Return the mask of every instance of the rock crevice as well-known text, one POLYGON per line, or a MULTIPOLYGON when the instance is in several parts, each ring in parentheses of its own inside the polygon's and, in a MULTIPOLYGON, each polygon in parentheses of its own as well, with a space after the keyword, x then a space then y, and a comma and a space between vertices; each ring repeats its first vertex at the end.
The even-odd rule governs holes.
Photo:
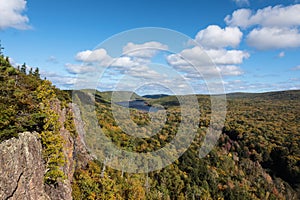
POLYGON ((50 198, 46 193, 44 189, 43 177, 44 175, 44 166, 42 158, 42 147, 40 142, 38 138, 38 133, 32 133, 27 132, 19 134, 19 138, 13 138, 4 142, 0 144, 0 199, 15 200, 13 199, 32 200, 49 200, 50 198))

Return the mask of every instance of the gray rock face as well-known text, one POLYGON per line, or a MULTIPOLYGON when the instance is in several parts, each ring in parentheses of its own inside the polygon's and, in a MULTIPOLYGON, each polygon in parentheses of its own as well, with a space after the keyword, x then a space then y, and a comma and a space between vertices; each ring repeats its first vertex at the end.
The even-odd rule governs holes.
POLYGON ((45 185, 45 190, 49 197, 53 200, 72 200, 72 185, 73 175, 76 167, 81 167, 86 165, 91 158, 88 153, 85 147, 82 137, 84 136, 84 132, 83 123, 78 112, 78 108, 75 104, 70 104, 66 107, 62 109, 59 101, 53 103, 52 108, 59 116, 59 121, 62 126, 60 130, 60 134, 64 140, 64 145, 63 152, 66 159, 66 163, 62 169, 64 173, 67 177, 67 179, 55 186, 51 185, 45 185), (74 121, 75 126, 78 133, 77 137, 72 137, 69 131, 63 127, 68 112, 73 113, 74 121))
POLYGON ((45 193, 43 180, 44 176, 44 167, 42 157, 42 147, 40 142, 38 138, 38 133, 32 133, 26 132, 24 133, 20 133, 18 139, 14 138, 3 142, 0 145, 0 199, 7 199, 38 200, 50 200, 49 196, 45 193))
POLYGON ((45 167, 42 155, 42 147, 38 133, 31 133, 27 132, 19 134, 19 138, 15 138, 5 141, 0 144, 0 200, 12 200, 16 199, 25 200, 72 200, 72 181, 74 172, 76 167, 80 168, 86 165, 92 158, 87 151, 83 141, 84 133, 83 123, 80 117, 80 112, 78 107, 73 104, 69 104, 68 107, 61 109, 60 102, 58 101, 53 103, 52 108, 59 114, 59 121, 62 126, 60 130, 60 134, 64 140, 64 145, 63 152, 66 158, 66 162, 62 169, 67 178, 66 180, 55 185, 50 185, 44 184, 44 179, 45 167), (65 129, 63 125, 66 119, 67 112, 73 113, 74 121, 78 134, 76 137, 72 136, 69 131, 65 129))
POLYGON ((75 127, 78 134, 76 138, 74 140, 74 159, 76 160, 76 164, 75 168, 81 168, 85 166, 86 166, 89 161, 94 159, 89 153, 86 146, 83 138, 84 138, 86 134, 85 131, 84 126, 84 122, 82 121, 79 107, 75 104, 72 104, 68 106, 71 108, 73 114, 75 127))

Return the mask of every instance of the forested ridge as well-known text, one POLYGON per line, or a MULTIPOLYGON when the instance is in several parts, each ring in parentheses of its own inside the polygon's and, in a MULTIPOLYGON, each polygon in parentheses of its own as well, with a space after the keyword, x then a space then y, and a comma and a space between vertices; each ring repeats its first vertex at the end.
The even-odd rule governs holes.
MULTIPOLYGON (((198 95, 199 105, 201 116, 197 136, 189 149, 173 164, 161 170, 144 174, 123 174, 107 167, 105 171, 105 176, 101 177, 103 170, 103 163, 92 162, 84 169, 77 170, 75 174, 74 189, 75 199, 89 198, 94 199, 106 198, 105 193, 109 192, 110 198, 139 199, 264 199, 298 199, 299 195, 300 165, 300 130, 299 119, 300 105, 299 101, 300 91, 283 91, 257 94, 237 93, 227 95, 227 115, 222 134, 216 147, 203 159, 198 158, 198 151, 210 121, 210 97, 205 95, 198 95)), ((106 135, 120 147, 129 151, 142 152, 147 152, 161 148, 173 138, 180 121, 180 106, 176 96, 165 96, 161 98, 147 99, 147 104, 161 104, 167 109, 167 121, 163 129, 157 134, 149 139, 134 138, 125 134, 116 124, 111 112, 110 104, 101 97, 101 93, 96 92, 96 109, 100 126, 106 135)), ((147 112, 131 109, 131 119, 139 125, 147 125, 150 119, 147 112)))
MULTIPOLYGON (((0 142, 14 137, 18 137, 18 133, 27 131, 31 132, 35 131, 39 133, 43 149, 43 157, 46 167, 46 171, 44 175, 44 181, 48 184, 54 184, 65 179, 65 175, 62 171, 65 161, 62 151, 64 142, 59 131, 61 126, 66 126, 58 121, 58 114, 53 109, 53 105, 56 101, 60 102, 62 106, 66 106, 66 103, 70 101, 70 98, 66 92, 61 91, 53 86, 51 82, 40 78, 39 69, 27 68, 25 63, 21 66, 15 68, 9 63, 9 58, 2 55, 0 57, 0 85, 1 89, 0 102, 0 142)), ((68 121, 72 124, 71 120, 68 121)))
MULTIPOLYGON (((191 146, 177 161, 163 169, 145 174, 130 174, 115 170, 108 167, 104 168, 102 163, 96 160, 91 161, 85 166, 76 168, 72 185, 73 199, 299 199, 300 191, 300 90, 257 94, 239 93, 227 95, 227 115, 225 124, 217 145, 205 158, 199 158, 198 151, 210 121, 210 97, 205 95, 198 95, 199 106, 201 113, 200 121, 196 136, 191 146)), ((50 81, 40 79, 39 69, 27 69, 26 64, 16 68, 12 67, 8 58, 0 55, 0 142, 18 136, 18 132, 31 131, 37 131, 40 135, 43 148, 43 156, 49 170, 45 174, 45 183, 50 184, 64 180, 65 176, 60 169, 65 162, 60 150, 65 144, 58 131, 60 126, 64 126, 76 135, 70 114, 69 123, 61 124, 57 121, 57 114, 51 109, 52 101, 60 101, 62 107, 71 101, 71 91, 62 91, 54 87, 50 81)), ((167 114, 167 121, 160 132, 148 139, 135 138, 124 133, 115 121, 111 111, 111 106, 108 100, 109 93, 95 92, 95 103, 98 122, 104 133, 118 146, 128 151, 141 152, 149 152, 165 146, 175 135, 181 121, 180 106, 175 96, 163 96, 153 99, 145 99, 149 105, 159 104, 165 107, 167 114)), ((150 118, 147 112, 131 109, 131 119, 140 126, 148 125, 150 118)))

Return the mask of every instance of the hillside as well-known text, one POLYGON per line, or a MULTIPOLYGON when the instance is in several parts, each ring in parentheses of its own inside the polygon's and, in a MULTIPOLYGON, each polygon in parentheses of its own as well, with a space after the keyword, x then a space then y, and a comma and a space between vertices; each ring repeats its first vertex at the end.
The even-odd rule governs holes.
POLYGON ((291 90, 287 91, 279 91, 273 92, 255 93, 231 93, 226 95, 228 99, 256 99, 275 100, 299 100, 300 94, 300 90, 291 90))
POLYGON ((1 90, 0 97, 0 143, 1 148, 0 157, 1 162, 0 167, 0 173, 1 177, 0 186, 0 199, 51 199, 56 200, 65 199, 67 200, 72 199, 72 191, 71 184, 75 167, 85 166, 90 157, 81 141, 81 132, 77 132, 82 125, 80 117, 76 118, 76 105, 71 104, 70 97, 67 93, 56 88, 47 80, 41 80, 38 67, 36 70, 28 69, 24 63, 21 67, 15 68, 9 63, 9 59, 0 55, 0 86, 1 90))
MULTIPOLYGON (((222 133, 215 148, 204 158, 199 158, 199 150, 210 122, 211 114, 209 95, 197 95, 201 115, 196 136, 188 150, 172 164, 162 169, 145 174, 132 174, 112 169, 94 158, 88 153, 83 142, 89 140, 88 145, 99 145, 92 133, 87 132, 92 124, 85 115, 80 114, 84 104, 95 105, 97 122, 106 136, 119 148, 128 151, 145 153, 160 149, 168 144, 175 136, 182 120, 180 104, 175 96, 165 96, 145 99, 149 105, 159 104, 165 107, 167 120, 158 133, 148 138, 136 138, 125 133, 117 124, 111 110, 111 92, 95 92, 95 99, 90 96, 91 91, 62 91, 54 87, 50 81, 40 79, 38 70, 26 69, 26 64, 17 69, 11 66, 8 58, 0 56, 0 135, 1 157, 0 172, 2 178, 0 182, 0 199, 6 199, 20 194, 19 198, 30 198, 24 195, 42 195, 44 199, 203 199, 300 199, 300 91, 285 91, 256 94, 236 93, 227 95, 227 117, 222 133), (71 102, 72 96, 79 99, 78 106, 71 102), (32 171, 33 166, 40 169, 32 171)), ((130 118, 124 120, 133 121, 147 132, 147 126, 151 120, 151 114, 130 108, 130 118)), ((130 95, 132 100, 144 98, 128 92, 120 92, 115 101, 121 101, 130 95)))
MULTIPOLYGON (((191 199, 195 198, 208 199, 298 199, 299 194, 300 140, 300 125, 299 120, 300 102, 295 100, 300 98, 299 91, 285 91, 257 94, 228 94, 227 116, 224 128, 218 144, 203 160, 198 157, 198 149, 209 125, 210 117, 210 100, 208 95, 197 95, 201 112, 201 117, 197 136, 188 151, 177 161, 171 165, 158 171, 152 172, 145 175, 133 175, 125 173, 124 177, 120 172, 106 167, 106 176, 101 178, 103 164, 93 164, 87 169, 77 171, 74 183, 79 193, 86 198, 96 196, 105 197, 104 192, 112 191, 108 194, 118 198, 133 199, 191 199), (91 184, 89 189, 84 188, 87 182, 91 184), (107 182, 114 186, 108 190, 107 182), (101 187, 97 187, 100 183, 101 187)), ((181 120, 179 102, 175 96, 167 96, 165 97, 145 100, 150 104, 159 104, 164 106, 167 112, 167 122, 159 133, 148 139, 134 138, 124 133, 121 128, 117 126, 112 114, 110 104, 96 103, 97 117, 104 133, 119 147, 128 151, 141 152, 150 152, 161 148, 171 141, 176 133, 181 120)), ((146 127, 150 120, 147 113, 132 108, 130 117, 136 124, 146 127)))
POLYGON ((113 97, 113 101, 115 102, 119 102, 129 100, 127 99, 133 100, 142 99, 142 97, 133 92, 127 91, 121 91, 111 92, 113 91, 99 92, 97 90, 96 95, 97 95, 96 98, 99 95, 101 98, 109 102, 112 100, 112 95, 113 97))

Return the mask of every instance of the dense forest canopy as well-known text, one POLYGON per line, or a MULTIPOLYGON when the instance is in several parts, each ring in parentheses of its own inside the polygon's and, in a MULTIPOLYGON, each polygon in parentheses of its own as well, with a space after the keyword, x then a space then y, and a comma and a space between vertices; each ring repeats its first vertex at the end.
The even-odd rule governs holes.
MULTIPOLYGON (((162 169, 146 174, 131 174, 113 169, 96 160, 90 161, 88 165, 75 171, 72 189, 74 199, 298 199, 300 194, 300 91, 284 91, 259 94, 236 93, 227 95, 227 115, 225 124, 217 145, 205 158, 199 159, 198 151, 209 124, 211 111, 209 96, 197 95, 201 113, 199 125, 195 139, 187 151, 177 160, 172 164, 162 169)), ((26 64, 16 68, 11 65, 8 58, 0 55, 0 142, 18 136, 19 132, 27 131, 40 133, 43 147, 44 160, 49 170, 45 175, 45 183, 52 184, 65 178, 60 169, 64 162, 64 158, 57 149, 63 148, 63 142, 58 131, 59 126, 66 126, 76 134, 72 123, 58 124, 57 115, 51 108, 51 102, 60 101, 63 106, 70 102, 72 91, 62 91, 54 87, 50 81, 40 79, 39 69, 27 69, 26 64), (48 144, 57 144, 54 147, 48 144)), ((110 93, 95 92, 95 105, 99 125, 105 134, 119 147, 128 151, 141 152, 149 152, 165 146, 174 136, 181 120, 180 106, 175 96, 166 96, 162 95, 155 98, 144 98, 149 105, 159 104, 165 107, 167 114, 167 120, 160 132, 147 139, 133 137, 126 134, 116 123, 111 110, 110 93)), ((131 119, 140 126, 148 124, 150 119, 149 113, 130 108, 131 119)), ((76 97, 84 99, 85 92, 78 92, 76 97)), ((142 97, 135 95, 133 99, 142 99, 142 97)))

